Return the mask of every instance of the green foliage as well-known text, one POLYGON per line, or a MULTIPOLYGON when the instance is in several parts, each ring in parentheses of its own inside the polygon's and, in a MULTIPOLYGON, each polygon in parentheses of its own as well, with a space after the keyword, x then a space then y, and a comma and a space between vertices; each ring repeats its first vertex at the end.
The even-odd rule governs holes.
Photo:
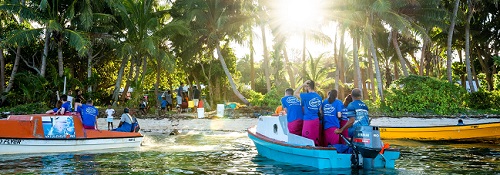
POLYGON ((273 88, 271 91, 264 95, 263 102, 262 100, 262 105, 265 106, 272 108, 270 109, 274 109, 278 106, 281 105, 281 101, 280 101, 283 96, 283 92, 280 93, 276 88, 273 88))
POLYGON ((0 108, 0 113, 9 112, 10 112, 10 115, 32 114, 39 114, 44 113, 49 110, 52 109, 47 107, 48 106, 46 103, 42 102, 38 102, 36 103, 29 103, 21 105, 14 106, 9 108, 0 108))
POLYGON ((243 95, 247 98, 250 103, 255 106, 261 106, 263 103, 264 95, 261 94, 261 93, 253 91, 254 90, 245 90, 247 91, 243 91, 243 95))
POLYGON ((500 91, 486 91, 480 90, 482 91, 475 92, 470 94, 468 99, 468 103, 467 104, 469 108, 476 109, 484 109, 497 108, 500 104, 500 91))
POLYGON ((387 108, 390 112, 417 113, 423 114, 421 113, 449 114, 456 113, 463 108, 464 101, 467 94, 465 90, 457 85, 453 84, 433 78, 413 75, 407 77, 394 82, 388 90, 386 94, 386 102, 387 108))

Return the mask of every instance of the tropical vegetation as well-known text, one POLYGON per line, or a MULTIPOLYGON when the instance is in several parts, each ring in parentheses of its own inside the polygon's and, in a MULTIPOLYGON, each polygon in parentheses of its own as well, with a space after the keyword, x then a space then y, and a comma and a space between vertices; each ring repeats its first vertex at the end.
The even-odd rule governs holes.
MULTIPOLYGON (((314 0, 308 1, 288 0, 47 0, 0 0, 0 108, 16 107, 20 109, 33 107, 50 108, 55 104, 56 93, 62 94, 78 89, 99 105, 112 104, 135 107, 143 95, 155 97, 163 91, 174 90, 182 83, 192 86, 203 87, 202 93, 210 105, 226 102, 237 102, 251 106, 262 106, 275 107, 286 88, 295 88, 308 78, 319 83, 318 90, 324 97, 330 89, 339 89, 339 98, 343 99, 353 87, 362 89, 364 99, 377 108, 387 113, 453 114, 486 109, 496 113, 500 97, 500 39, 500 9, 498 0, 485 1, 473 0, 355 0, 351 1, 335 0, 314 0), (126 94, 133 90, 130 100, 126 94), (17 107, 25 104, 32 104, 27 107, 17 107)), ((149 98, 150 104, 159 105, 157 98, 149 98)))

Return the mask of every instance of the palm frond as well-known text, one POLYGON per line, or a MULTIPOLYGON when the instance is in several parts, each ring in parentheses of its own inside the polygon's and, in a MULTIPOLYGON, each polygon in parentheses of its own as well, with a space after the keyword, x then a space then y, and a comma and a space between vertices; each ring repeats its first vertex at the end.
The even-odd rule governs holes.
POLYGON ((65 29, 67 30, 63 30, 68 39, 69 37, 68 45, 76 49, 80 56, 83 56, 87 51, 90 46, 90 42, 89 40, 83 33, 74 31, 73 30, 65 29))
POLYGON ((43 30, 44 29, 25 29, 23 30, 19 30, 11 31, 8 38, 6 38, 5 43, 9 45, 27 46, 28 45, 36 41, 41 34, 43 30))

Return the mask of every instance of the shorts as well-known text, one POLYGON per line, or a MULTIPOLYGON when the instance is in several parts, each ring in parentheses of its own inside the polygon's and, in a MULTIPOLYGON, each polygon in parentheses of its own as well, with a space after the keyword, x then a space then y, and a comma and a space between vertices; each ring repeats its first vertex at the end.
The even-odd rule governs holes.
POLYGON ((320 124, 318 117, 317 119, 311 120, 303 120, 302 136, 310 139, 314 141, 315 145, 318 145, 319 147, 320 140, 319 136, 320 124))
POLYGON ((291 122, 288 122, 288 127, 289 133, 290 133, 300 136, 302 135, 303 120, 299 119, 291 122))
POLYGON ((324 131, 324 146, 330 146, 328 145, 334 146, 335 144, 339 144, 340 140, 340 136, 334 132, 334 131, 339 128, 336 127, 332 127, 325 130, 324 131))
POLYGON ((107 118, 107 122, 113 122, 113 118, 107 118))
POLYGON ((197 107, 198 107, 199 101, 199 99, 193 99, 194 106, 197 107))
POLYGON ((176 100, 177 98, 177 105, 180 106, 178 105, 182 104, 182 97, 181 96, 177 96, 176 100))

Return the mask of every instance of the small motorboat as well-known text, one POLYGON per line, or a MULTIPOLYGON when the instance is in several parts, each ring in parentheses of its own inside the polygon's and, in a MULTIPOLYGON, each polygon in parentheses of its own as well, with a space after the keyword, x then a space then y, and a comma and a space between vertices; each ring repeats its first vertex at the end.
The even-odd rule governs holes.
POLYGON ((397 149, 384 147, 381 141, 377 127, 367 126, 357 129, 352 142, 344 138, 348 143, 349 146, 353 149, 353 153, 342 153, 334 147, 320 147, 314 146, 314 141, 310 139, 290 133, 288 132, 286 116, 260 116, 257 125, 248 129, 248 136, 254 143, 259 154, 273 160, 293 164, 298 164, 315 167, 319 169, 341 169, 355 167, 362 167, 366 169, 391 168, 395 168, 395 160, 400 157, 400 151, 397 149))
POLYGON ((489 123, 481 123, 462 125, 434 126, 410 127, 386 127, 380 126, 379 128, 382 139, 405 139, 427 141, 498 141, 500 138, 500 122, 493 122, 489 123))
POLYGON ((78 114, 64 115, 36 114, 31 115, 12 115, 5 119, 0 121, 0 154, 38 153, 59 152, 70 152, 88 150, 119 148, 130 147, 140 147, 143 138, 142 134, 137 132, 122 132, 102 130, 94 130, 84 129, 82 123, 80 116, 78 114))

